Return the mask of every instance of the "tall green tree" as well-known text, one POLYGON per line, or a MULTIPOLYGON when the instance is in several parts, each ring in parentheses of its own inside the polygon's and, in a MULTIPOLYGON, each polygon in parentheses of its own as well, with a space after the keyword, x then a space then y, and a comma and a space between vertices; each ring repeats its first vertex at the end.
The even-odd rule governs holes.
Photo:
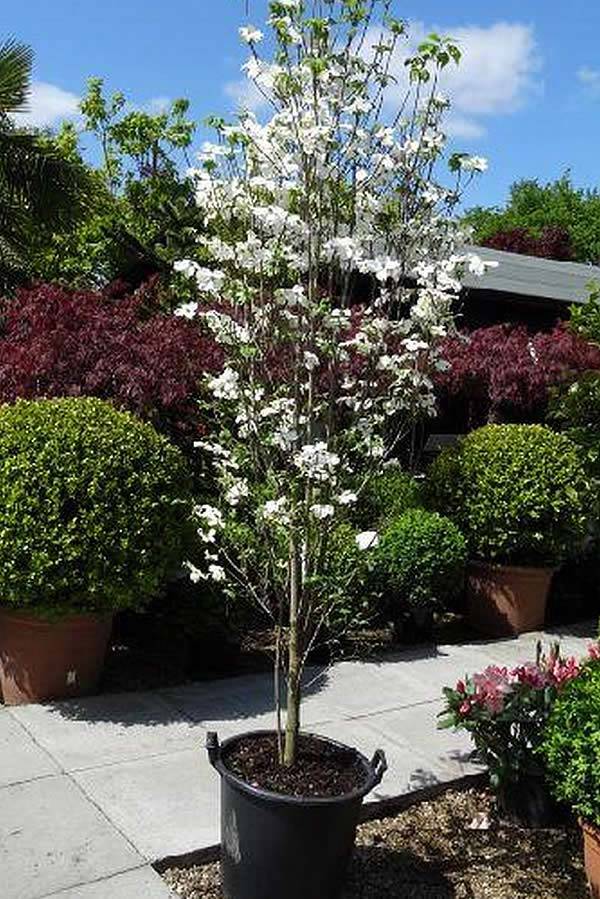
POLYGON ((576 188, 572 182, 570 173, 566 172, 562 177, 552 182, 542 184, 535 180, 520 180, 512 185, 507 203, 503 206, 489 207, 477 207, 466 213, 465 220, 473 229, 474 242, 483 244, 500 233, 522 228, 533 237, 539 237, 546 228, 561 228, 568 233, 576 261, 596 264, 600 262, 600 194, 597 189, 576 188))
POLYGON ((82 161, 84 152, 93 148, 100 157, 100 166, 89 170, 95 186, 93 210, 75 227, 56 231, 49 240, 40 240, 35 266, 40 278, 81 287, 101 287, 112 281, 121 280, 135 288, 152 274, 162 274, 166 281, 170 275, 172 261, 186 256, 196 244, 200 218, 195 200, 194 181, 186 174, 191 165, 189 152, 196 125, 187 117, 189 101, 178 99, 156 111, 134 109, 123 93, 105 94, 102 78, 90 78, 87 92, 80 105, 83 122, 77 132, 71 124, 64 125, 57 139, 65 156, 82 161))
POLYGON ((46 135, 17 126, 12 118, 13 114, 26 110, 30 92, 33 51, 26 45, 9 38, 0 45, 0 289, 9 290, 30 275, 30 251, 33 235, 38 232, 64 228, 84 216, 88 198, 88 177, 84 166, 76 159, 65 156, 53 140, 46 135))

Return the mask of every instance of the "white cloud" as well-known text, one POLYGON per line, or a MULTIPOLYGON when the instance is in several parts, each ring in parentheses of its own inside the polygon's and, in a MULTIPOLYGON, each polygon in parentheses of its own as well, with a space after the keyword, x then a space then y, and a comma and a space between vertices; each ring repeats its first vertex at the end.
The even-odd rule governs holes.
MULTIPOLYGON (((446 121, 446 129, 449 136, 475 140, 486 134, 486 119, 494 116, 511 114, 523 106, 534 91, 540 89, 536 77, 541 65, 532 26, 520 23, 498 22, 489 26, 476 25, 436 28, 438 32, 450 35, 458 44, 462 52, 462 59, 459 66, 450 65, 442 72, 439 89, 450 97, 452 105, 446 121)), ((392 73, 396 81, 388 90, 387 98, 389 105, 397 108, 407 90, 408 76, 405 60, 416 52, 418 46, 433 29, 422 22, 412 21, 408 29, 409 39, 405 42, 400 41, 392 65, 392 73)), ((257 112, 266 105, 265 99, 249 79, 228 82, 224 87, 225 94, 238 105, 257 112)), ((380 28, 372 27, 371 44, 377 43, 380 37, 380 28)))
POLYGON ((153 115, 159 115, 167 112, 170 108, 173 102, 171 98, 167 96, 158 96, 150 99, 142 108, 146 112, 153 115))
POLYGON ((247 78, 244 78, 226 83, 224 87, 224 92, 227 97, 235 103, 236 107, 255 112, 266 106, 268 102, 264 95, 258 89, 254 82, 247 78))
MULTIPOLYGON (((539 88, 535 76, 541 65, 532 27, 521 23, 499 22, 486 27, 474 25, 442 28, 440 32, 450 35, 458 44, 462 52, 460 66, 449 65, 441 74, 440 89, 449 96, 452 104, 447 121, 447 131, 452 136, 474 139, 481 137, 486 133, 485 120, 489 117, 511 114, 523 106, 533 91, 539 88)), ((404 61, 416 51, 416 47, 432 29, 419 22, 411 22, 409 28, 409 43, 399 44, 393 69, 397 82, 389 93, 389 101, 395 105, 404 95, 408 77, 404 61)))
POLYGON ((55 125, 65 118, 72 118, 78 115, 78 105, 81 100, 78 96, 55 85, 41 81, 34 81, 31 86, 31 90, 26 110, 13 116, 16 123, 21 126, 40 127, 49 127, 55 125))
POLYGON ((484 136, 486 132, 485 127, 474 120, 457 114, 455 111, 449 114, 445 124, 445 130, 448 136, 452 137, 476 140, 484 136))
POLYGON ((592 67, 584 66, 577 71, 577 78, 584 87, 587 93, 594 97, 600 97, 600 70, 591 68, 592 67))

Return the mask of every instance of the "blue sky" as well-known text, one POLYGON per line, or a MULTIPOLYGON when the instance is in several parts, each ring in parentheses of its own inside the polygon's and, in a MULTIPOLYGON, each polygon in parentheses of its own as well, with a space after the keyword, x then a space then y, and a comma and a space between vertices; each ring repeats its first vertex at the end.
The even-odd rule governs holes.
MULTIPOLYGON (((600 138, 600 5, 590 0, 571 0, 557 15, 558 5, 550 0, 507 0, 486 3, 458 0, 451 5, 440 0, 398 0, 397 14, 413 23, 415 33, 436 28, 460 38, 465 62, 448 87, 455 105, 451 125, 457 148, 488 156, 491 168, 472 191, 467 205, 502 202, 512 181, 520 177, 555 178, 569 167, 577 185, 600 186, 600 168, 597 163, 600 138)), ((52 124, 73 111, 90 75, 104 76, 108 88, 122 90, 139 106, 158 103, 163 98, 190 97, 194 116, 200 119, 211 113, 225 113, 234 108, 244 55, 236 30, 245 20, 245 0, 22 0, 3 9, 2 32, 30 43, 36 52, 35 89, 30 116, 37 123, 52 124)), ((249 0, 251 22, 259 26, 264 22, 268 0, 249 0)))

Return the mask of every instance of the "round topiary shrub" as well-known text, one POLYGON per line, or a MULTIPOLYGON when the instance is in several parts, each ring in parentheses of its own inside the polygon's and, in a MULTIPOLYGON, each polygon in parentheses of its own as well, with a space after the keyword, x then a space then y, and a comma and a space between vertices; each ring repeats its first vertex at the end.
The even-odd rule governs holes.
POLYGON ((579 677, 569 682, 563 689, 554 704, 546 727, 540 752, 545 762, 550 784, 556 797, 565 802, 586 821, 596 826, 600 825, 600 663, 592 662, 586 666, 579 677))
POLYGON ((189 474, 182 453, 148 425, 100 400, 89 398, 68 398, 20 402, 0 407, 0 603, 51 613, 108 612, 139 606, 156 594, 166 577, 180 564, 187 534, 191 497, 189 474))
POLYGON ((465 535, 472 558, 506 564, 523 565, 554 565, 578 549, 586 533, 591 503, 591 490, 579 449, 567 436, 540 425, 488 425, 470 434, 457 446, 444 451, 430 468, 427 491, 431 505, 454 520, 465 535))
POLYGON ((467 553, 465 539, 456 525, 447 518, 434 512, 414 508, 389 523, 381 535, 375 558, 375 576, 382 596, 389 606, 392 613, 398 605, 414 608, 423 607, 430 609, 448 604, 459 592, 463 584, 467 553))

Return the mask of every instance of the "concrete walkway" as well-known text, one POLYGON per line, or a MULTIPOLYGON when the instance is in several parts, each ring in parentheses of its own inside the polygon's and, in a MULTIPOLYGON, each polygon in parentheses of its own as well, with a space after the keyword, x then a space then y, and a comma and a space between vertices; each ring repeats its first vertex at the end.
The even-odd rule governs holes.
MULTIPOLYGON (((269 676, 255 675, 152 692, 98 696, 79 701, 0 709, 0 895, 5 899, 38 899, 53 896, 70 899, 164 899, 172 895, 149 864, 155 860, 208 847, 218 842, 218 778, 209 766, 203 747, 207 730, 217 730, 221 738, 244 730, 273 726, 269 676)), ((381 745, 388 757, 389 773, 368 801, 381 802, 430 785, 448 782, 478 770, 469 760, 470 745, 465 736, 435 729, 442 687, 492 662, 512 664, 534 656, 536 639, 562 636, 557 632, 551 635, 529 634, 516 640, 408 649, 382 662, 342 662, 320 675, 311 686, 304 704, 304 727, 358 747, 368 755, 381 745)), ((595 633, 595 624, 565 631, 562 641, 564 652, 581 654, 595 633)))

